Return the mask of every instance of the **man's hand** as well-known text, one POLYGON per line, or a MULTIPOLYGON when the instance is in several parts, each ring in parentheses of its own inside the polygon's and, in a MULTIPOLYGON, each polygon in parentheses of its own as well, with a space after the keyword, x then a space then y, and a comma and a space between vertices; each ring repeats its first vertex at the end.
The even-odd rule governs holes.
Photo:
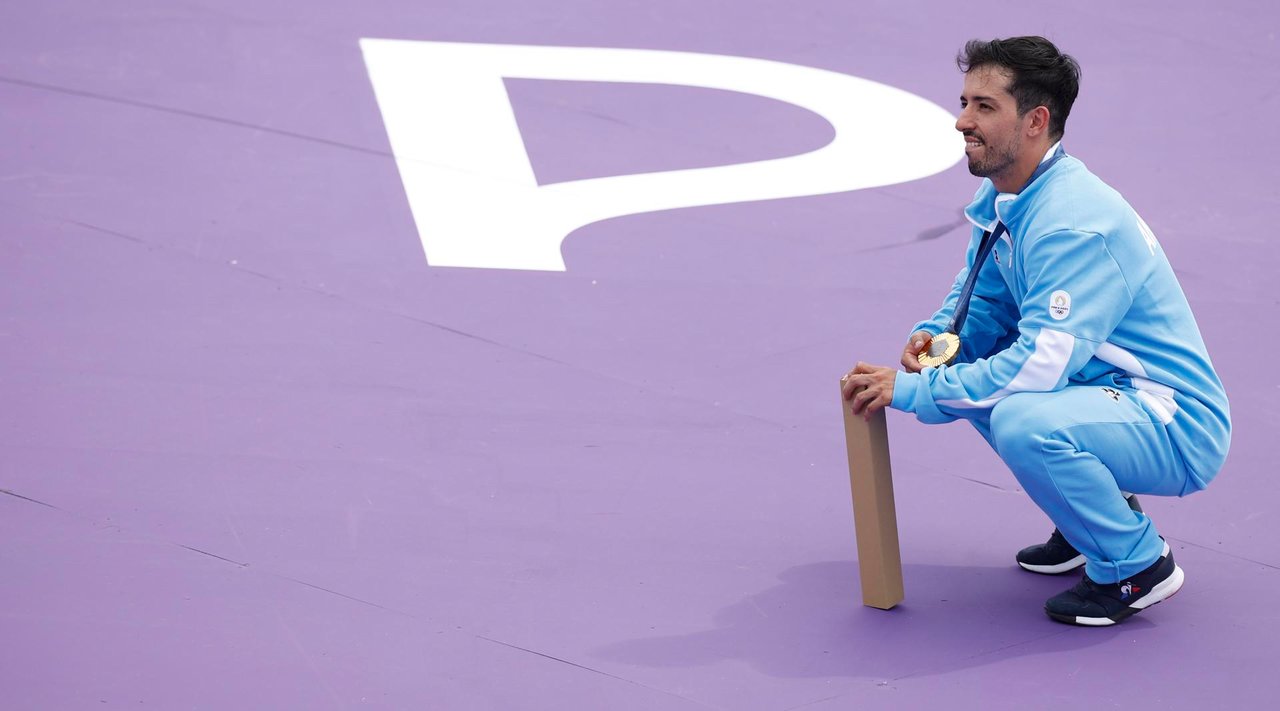
POLYGON ((870 365, 860 361, 851 373, 847 375, 843 389, 843 395, 846 400, 852 400, 853 414, 861 414, 868 420, 872 414, 891 404, 897 371, 892 368, 870 365))
POLYGON ((918 360, 919 354, 926 351, 930 344, 932 336, 929 332, 923 330, 915 332, 911 335, 902 354, 901 363, 907 372, 918 373, 922 371, 923 367, 918 360))

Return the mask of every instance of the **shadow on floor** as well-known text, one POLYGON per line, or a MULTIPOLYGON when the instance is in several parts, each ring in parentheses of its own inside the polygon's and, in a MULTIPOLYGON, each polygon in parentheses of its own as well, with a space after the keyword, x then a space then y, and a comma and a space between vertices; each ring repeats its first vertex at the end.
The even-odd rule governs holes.
POLYGON ((823 562, 792 567, 778 575, 780 584, 729 605, 715 614, 712 628, 688 634, 625 640, 593 650, 592 657, 631 666, 688 667, 740 659, 764 674, 785 678, 854 677, 886 681, 938 674, 989 664, 1014 657, 1084 649, 1109 642, 1122 628, 1127 639, 1155 626, 1147 618, 1130 618, 1123 626, 1089 629, 1055 623, 1043 614, 1043 600, 1076 583, 1077 576, 1037 576, 1012 568, 904 565, 907 600, 890 611, 861 607, 856 562, 823 562))

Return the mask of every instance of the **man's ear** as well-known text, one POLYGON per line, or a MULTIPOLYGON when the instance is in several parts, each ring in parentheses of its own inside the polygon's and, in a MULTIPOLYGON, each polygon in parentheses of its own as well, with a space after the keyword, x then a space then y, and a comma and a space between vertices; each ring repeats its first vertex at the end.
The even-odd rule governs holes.
POLYGON ((1035 137, 1048 132, 1050 119, 1050 113, 1047 107, 1042 105, 1036 107, 1029 112, 1030 119, 1026 129, 1028 137, 1035 137))

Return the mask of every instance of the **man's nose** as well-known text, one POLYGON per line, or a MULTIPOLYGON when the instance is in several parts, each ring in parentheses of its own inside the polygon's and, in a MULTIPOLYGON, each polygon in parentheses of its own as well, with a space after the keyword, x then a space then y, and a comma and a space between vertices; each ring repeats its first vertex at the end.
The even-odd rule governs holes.
POLYGON ((969 131, 975 128, 975 125, 968 110, 964 108, 957 117, 955 124, 956 131, 964 132, 969 131))

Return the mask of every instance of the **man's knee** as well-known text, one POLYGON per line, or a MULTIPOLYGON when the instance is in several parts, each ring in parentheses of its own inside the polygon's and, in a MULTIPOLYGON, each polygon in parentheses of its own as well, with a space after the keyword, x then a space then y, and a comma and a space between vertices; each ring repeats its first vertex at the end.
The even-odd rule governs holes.
POLYGON ((995 404, 990 417, 991 441, 998 454, 1007 462, 1012 458, 1019 458, 1039 451, 1048 435, 1057 429, 1054 410, 1048 393, 1023 392, 1010 395, 995 404))

